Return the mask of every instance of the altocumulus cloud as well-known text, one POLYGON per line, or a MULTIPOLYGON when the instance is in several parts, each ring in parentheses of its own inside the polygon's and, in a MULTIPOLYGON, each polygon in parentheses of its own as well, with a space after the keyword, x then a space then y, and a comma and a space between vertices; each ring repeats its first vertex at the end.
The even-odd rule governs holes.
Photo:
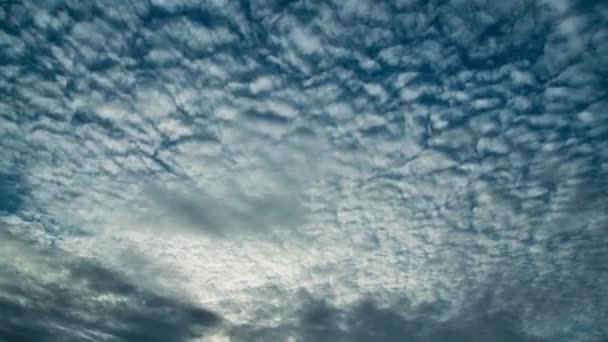
POLYGON ((189 340, 232 341, 599 341, 608 337, 608 187, 608 6, 602 1, 565 0, 465 1, 452 0, 336 1, 239 1, 209 0, 139 1, 0 1, 0 341, 185 341, 189 340))

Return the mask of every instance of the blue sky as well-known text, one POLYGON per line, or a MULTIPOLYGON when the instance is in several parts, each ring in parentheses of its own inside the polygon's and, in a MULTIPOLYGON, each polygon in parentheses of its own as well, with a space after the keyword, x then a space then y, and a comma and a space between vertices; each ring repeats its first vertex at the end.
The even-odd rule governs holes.
POLYGON ((600 341, 608 337, 608 186, 608 6, 602 1, 564 0, 466 1, 462 0, 326 1, 129 0, 115 1, 0 1, 0 317, 0 341, 600 341))

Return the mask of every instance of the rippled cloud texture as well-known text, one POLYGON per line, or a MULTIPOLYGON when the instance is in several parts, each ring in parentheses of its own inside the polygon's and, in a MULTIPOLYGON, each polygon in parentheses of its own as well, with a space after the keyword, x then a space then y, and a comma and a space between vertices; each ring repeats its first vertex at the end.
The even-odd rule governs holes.
POLYGON ((608 337, 608 5, 603 0, 467 1, 456 0, 334 1, 192 1, 188 0, 112 1, 25 0, 0 2, 0 341, 602 341, 608 337))

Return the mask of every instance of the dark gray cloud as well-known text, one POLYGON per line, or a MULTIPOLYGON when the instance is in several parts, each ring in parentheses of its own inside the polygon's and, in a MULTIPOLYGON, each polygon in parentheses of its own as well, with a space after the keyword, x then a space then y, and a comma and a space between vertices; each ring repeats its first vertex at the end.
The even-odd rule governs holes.
POLYGON ((240 326, 233 329, 230 335, 237 341, 267 341, 271 340, 282 341, 319 341, 407 341, 426 342, 453 341, 458 342, 491 341, 539 341, 544 340, 525 334, 520 317, 512 312, 506 312, 494 309, 492 303, 492 295, 490 294, 474 303, 468 303, 464 310, 445 318, 450 309, 449 303, 443 302, 424 303, 418 306, 414 305, 405 297, 388 307, 382 307, 371 298, 365 298, 349 307, 336 307, 322 300, 316 300, 307 295, 305 300, 297 304, 299 308, 293 316, 273 327, 261 328, 254 326, 240 326))
POLYGON ((123 275, 107 268, 96 261, 71 256, 61 251, 36 248, 29 243, 22 241, 3 231, 0 245, 3 249, 1 255, 0 308, 3 318, 0 324, 0 339, 4 341, 177 341, 185 341, 191 338, 203 336, 221 322, 220 316, 208 310, 186 302, 153 292, 127 278, 123 275))
MULTIPOLYGON (((119 0, 113 1, 25 0, 0 3, 0 223, 15 235, 63 252, 28 261, 11 268, 11 258, 0 262, 9 272, 2 287, 22 291, 2 303, 23 315, 6 326, 47 332, 58 339, 105 333, 131 340, 148 331, 169 340, 187 339, 196 330, 215 324, 196 323, 197 310, 159 290, 169 288, 223 316, 237 339, 245 335, 282 338, 290 328, 299 339, 372 339, 366 330, 433 341, 444 337, 524 340, 533 336, 552 341, 586 341, 606 337, 608 322, 608 243, 608 82, 608 7, 604 1, 564 0, 466 1, 455 0, 333 1, 119 0), (305 301, 300 311, 293 313, 300 287, 326 302, 305 301), (50 313, 60 321, 54 327, 34 322, 33 317, 50 313), (56 308, 72 298, 79 323, 68 321, 73 315, 56 308), (62 296, 57 302, 44 301, 47 285, 62 296), (130 323, 97 323, 106 314, 130 323), (424 312, 418 309, 423 302, 442 307, 424 312), (44 306, 26 306, 28 297, 40 299, 44 306), (104 304, 94 308, 85 303, 99 296, 104 304), (406 308, 395 303, 406 295, 412 304, 406 308), (146 326, 156 321, 167 335, 146 326), (489 304, 475 294, 490 291, 489 304), (175 321, 158 318, 173 311, 175 321), (156 303, 157 311, 137 298, 156 303)), ((205 339, 227 340, 223 324, 205 339)))

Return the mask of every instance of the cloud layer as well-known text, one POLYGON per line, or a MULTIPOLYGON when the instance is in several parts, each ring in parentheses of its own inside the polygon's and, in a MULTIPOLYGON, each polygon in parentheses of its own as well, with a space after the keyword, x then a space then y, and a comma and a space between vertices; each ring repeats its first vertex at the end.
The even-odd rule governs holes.
POLYGON ((0 339, 38 340, 41 333, 57 340, 187 340, 201 336, 206 340, 351 341, 397 340, 438 341, 449 335, 455 340, 588 341, 607 337, 608 225, 608 49, 608 7, 601 1, 363 1, 101 1, 0 1, 0 219, 3 235, 0 305, 14 318, 0 321, 0 339))

